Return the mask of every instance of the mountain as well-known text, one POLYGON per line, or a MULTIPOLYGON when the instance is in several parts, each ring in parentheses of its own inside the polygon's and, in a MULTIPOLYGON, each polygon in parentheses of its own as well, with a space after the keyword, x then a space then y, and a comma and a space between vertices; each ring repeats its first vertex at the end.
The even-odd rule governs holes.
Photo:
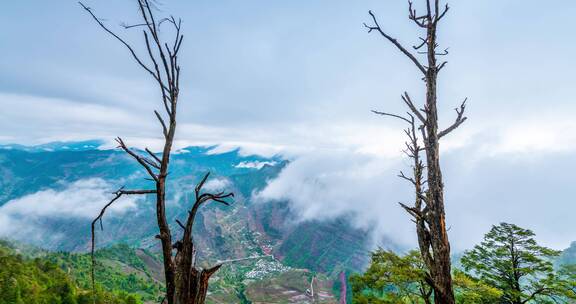
POLYGON ((10 144, 0 145, 0 149, 5 150, 20 150, 30 152, 40 152, 63 151, 85 151, 97 149, 102 146, 104 142, 100 140, 87 140, 89 141, 67 142, 53 142, 42 144, 30 146, 23 145, 17 144, 10 144))
MULTIPOLYGON (((215 287, 214 296, 220 295, 222 299, 213 303, 233 303, 246 297, 255 299, 263 292, 261 282, 268 282, 270 286, 281 286, 273 291, 268 290, 263 294, 293 294, 296 302, 299 297, 306 297, 304 286, 316 275, 315 281, 331 296, 332 285, 342 271, 359 270, 367 263, 367 232, 352 228, 347 220, 295 222, 288 202, 255 202, 252 195, 266 186, 269 180, 274 179, 289 162, 281 157, 263 157, 255 155, 243 155, 237 150, 221 153, 212 153, 213 147, 189 147, 177 151, 172 157, 168 192, 167 217, 175 232, 179 231, 175 219, 184 219, 192 201, 193 187, 206 172, 212 173, 206 186, 212 190, 223 189, 236 193, 232 206, 209 205, 200 212, 195 228, 200 261, 212 262, 270 255, 273 257, 231 263, 221 269, 215 287), (273 282, 292 282, 283 285, 273 282)), ((89 250, 91 221, 112 196, 111 192, 123 186, 129 189, 151 187, 138 165, 121 151, 101 149, 98 141, 87 142, 53 143, 30 147, 15 145, 0 145, 0 237, 9 238, 49 250, 81 253, 89 250)), ((122 243, 140 253, 141 258, 158 256, 157 228, 154 218, 154 203, 151 197, 131 198, 119 200, 116 209, 109 210, 102 223, 103 231, 97 231, 98 249, 122 243)), ((159 279, 154 269, 146 267, 152 278, 159 279)))
POLYGON ((556 262, 557 265, 561 265, 576 264, 576 242, 572 242, 569 247, 562 251, 561 255, 558 258, 556 262))

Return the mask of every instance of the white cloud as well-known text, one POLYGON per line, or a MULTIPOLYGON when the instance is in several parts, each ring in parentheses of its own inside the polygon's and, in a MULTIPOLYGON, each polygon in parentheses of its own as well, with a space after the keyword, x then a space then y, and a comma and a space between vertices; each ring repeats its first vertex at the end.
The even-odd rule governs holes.
MULTIPOLYGON (((477 146, 471 145, 444 153, 442 159, 445 182, 447 222, 454 251, 460 251, 469 248, 480 241, 491 225, 504 221, 511 222, 536 231, 539 242, 557 249, 566 248, 576 237, 567 226, 576 210, 571 200, 566 200, 564 196, 572 191, 570 172, 576 171, 576 166, 569 153, 557 154, 554 160, 547 158, 514 158, 508 154, 479 158, 475 158, 480 152, 477 146)), ((354 226, 371 230, 376 241, 386 238, 405 246, 416 246, 414 229, 409 216, 398 206, 397 202, 410 203, 413 199, 411 186, 396 176, 398 170, 409 170, 409 161, 398 158, 387 158, 355 152, 305 155, 288 164, 276 179, 270 181, 265 189, 255 195, 256 199, 265 202, 288 201, 298 220, 320 220, 341 217, 350 217, 354 226)))
POLYGON ((276 164, 276 162, 274 161, 243 161, 245 162, 241 162, 234 166, 236 167, 234 168, 256 169, 260 169, 267 165, 272 166, 276 164))
POLYGON ((530 119, 525 119, 518 121, 514 121, 508 125, 501 126, 500 130, 497 132, 499 136, 496 144, 492 147, 491 152, 492 155, 505 154, 527 154, 531 153, 544 154, 551 154, 576 151, 576 121, 564 113, 557 113, 557 117, 547 117, 543 119, 535 115, 530 119))
MULTIPOLYGON (((12 238, 25 238, 46 236, 53 237, 59 237, 50 235, 50 231, 42 227, 42 223, 47 220, 64 218, 69 219, 90 220, 96 217, 102 208, 111 198, 112 186, 102 179, 92 178, 77 181, 65 186, 62 190, 47 189, 15 199, 9 201, 0 207, 0 236, 12 238)), ((137 197, 127 196, 113 204, 107 211, 108 216, 116 216, 136 208, 137 197)))
POLYGON ((223 191, 230 190, 228 189, 232 184, 228 179, 222 178, 212 178, 214 179, 210 179, 204 184, 203 188, 204 190, 210 192, 223 191))
MULTIPOLYGON (((107 201, 109 201, 113 190, 110 184, 100 178, 80 180, 72 183, 62 190, 58 191, 52 189, 44 190, 9 201, 0 208, 0 213, 7 214, 16 215, 24 217, 63 217, 94 218, 107 201)), ((108 211, 112 214, 116 213, 118 214, 136 206, 136 201, 135 197, 126 197, 110 207, 108 211)))
MULTIPOLYGON (((174 148, 178 149, 193 145, 218 145, 208 153, 222 153, 239 147, 242 155, 255 154, 269 156, 281 154, 290 157, 325 151, 347 151, 351 149, 364 154, 371 154, 394 158, 402 148, 403 139, 402 124, 394 120, 372 115, 366 109, 364 121, 343 121, 336 125, 314 120, 289 126, 272 125, 268 133, 265 129, 255 132, 252 126, 231 129, 227 127, 202 125, 182 122, 174 148), (277 133, 276 128, 282 128, 283 132, 277 133)), ((11 111, 0 111, 0 120, 4 134, 0 134, 0 142, 43 143, 53 140, 77 140, 101 138, 108 140, 103 149, 117 146, 113 139, 118 134, 125 134, 124 139, 129 145, 141 148, 148 147, 156 151, 161 150, 162 144, 158 127, 151 111, 131 111, 109 105, 82 103, 69 100, 34 96, 0 93, 0 104, 11 111), (34 122, 30 124, 4 123, 15 121, 34 122)), ((576 134, 570 130, 576 129, 576 123, 571 116, 571 107, 563 109, 557 107, 549 108, 532 108, 530 112, 522 111, 513 116, 502 113, 488 117, 470 113, 469 120, 443 143, 444 152, 476 145, 480 157, 516 154, 526 155, 531 153, 548 154, 576 150, 576 134)), ((452 113, 446 112, 442 120, 450 121, 452 113)))
POLYGON ((302 221, 309 220, 321 220, 332 219, 343 216, 352 219, 352 223, 357 227, 375 232, 375 243, 381 237, 385 235, 398 244, 409 245, 414 238, 408 216, 399 208, 397 202, 410 198, 409 188, 404 186, 400 180, 394 176, 393 172, 400 166, 397 160, 379 158, 369 155, 352 152, 340 153, 315 154, 301 157, 290 163, 280 174, 277 179, 270 181, 266 188, 253 197, 258 201, 289 201, 297 219, 302 221))
POLYGON ((130 127, 137 129, 146 128, 146 126, 139 123, 134 114, 117 107, 73 101, 64 99, 25 95, 0 93, 0 103, 2 107, 10 110, 0 112, 2 131, 8 135, 21 137, 19 143, 35 143, 53 140, 68 140, 107 137, 119 129, 130 127))

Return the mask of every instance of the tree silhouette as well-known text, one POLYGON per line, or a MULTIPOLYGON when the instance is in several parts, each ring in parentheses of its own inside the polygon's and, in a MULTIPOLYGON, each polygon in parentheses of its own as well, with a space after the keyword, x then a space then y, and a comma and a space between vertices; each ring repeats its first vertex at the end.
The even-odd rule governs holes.
POLYGON ((156 110, 153 112, 161 125, 164 142, 162 152, 157 154, 146 148, 144 154, 129 148, 121 138, 116 139, 118 146, 145 170, 154 186, 152 189, 127 189, 121 188, 115 192, 115 196, 101 211, 92 223, 92 282, 94 286, 94 270, 95 226, 99 221, 102 226, 102 219, 107 208, 124 195, 154 195, 156 199, 156 216, 159 233, 156 237, 161 243, 166 289, 166 295, 162 303, 175 304, 200 304, 205 302, 209 278, 222 266, 220 264, 204 269, 196 266, 196 248, 193 241, 192 230, 196 214, 202 205, 209 202, 215 202, 228 205, 227 198, 233 197, 233 193, 203 193, 202 188, 209 176, 209 172, 195 187, 195 202, 189 211, 185 224, 177 220, 178 225, 183 231, 181 240, 174 241, 172 232, 166 217, 166 184, 169 173, 170 156, 176 130, 177 108, 180 90, 180 68, 178 56, 183 40, 181 32, 181 21, 171 16, 157 20, 154 15, 154 4, 148 0, 137 0, 140 15, 142 19, 140 23, 131 25, 122 25, 127 29, 142 29, 147 53, 147 62, 138 55, 134 47, 117 34, 112 31, 93 13, 92 9, 80 3, 82 7, 96 22, 100 27, 127 48, 133 58, 142 69, 153 77, 161 94, 163 114, 156 110), (169 26, 174 34, 173 41, 164 41, 160 35, 161 26, 169 26))

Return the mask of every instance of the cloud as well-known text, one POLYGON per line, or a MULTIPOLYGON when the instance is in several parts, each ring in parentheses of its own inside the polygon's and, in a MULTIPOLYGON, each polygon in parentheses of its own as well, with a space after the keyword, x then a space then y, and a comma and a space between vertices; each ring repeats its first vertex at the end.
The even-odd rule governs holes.
POLYGON ((459 149, 467 149, 475 152, 475 158, 510 157, 544 157, 568 153, 576 151, 576 133, 572 131, 576 129, 576 121, 571 118, 576 111, 576 107, 568 106, 561 109, 557 107, 548 107, 544 105, 534 106, 529 109, 520 109, 513 115, 506 113, 496 113, 490 116, 478 116, 473 112, 469 114, 469 120, 452 134, 443 140, 442 144, 443 152, 447 152, 459 149))
POLYGON ((296 219, 300 221, 313 220, 326 220, 342 217, 351 218, 353 226, 374 232, 374 244, 377 244, 380 238, 386 236, 397 244, 408 246, 414 238, 408 216, 399 208, 397 202, 411 198, 409 190, 393 173, 399 166, 399 160, 378 158, 371 155, 349 152, 339 153, 315 154, 304 156, 293 161, 283 170, 277 178, 269 182, 265 189, 255 194, 254 199, 261 202, 289 201, 296 219))
MULTIPOLYGON (((397 148, 389 150, 390 142, 401 133, 393 132, 399 124, 373 116, 369 111, 375 109, 398 113, 406 111, 398 95, 404 90, 409 91, 417 102, 423 99, 423 86, 411 63, 379 37, 366 34, 362 26, 367 19, 367 9, 373 8, 399 38, 415 37, 411 29, 405 27, 404 3, 373 1, 293 1, 280 4, 257 0, 241 4, 230 1, 213 6, 196 3, 166 4, 165 11, 178 11, 186 22, 184 30, 196 39, 184 41, 182 57, 183 69, 177 140, 188 143, 241 147, 259 153, 302 153, 312 149, 350 148, 373 153, 397 153, 397 148), (215 14, 225 16, 221 21, 210 17, 215 14), (294 25, 294 16, 304 21, 294 25), (232 26, 237 30, 233 34, 227 30, 232 26)), ((161 105, 154 81, 133 62, 124 48, 104 33, 82 14, 76 14, 68 4, 42 4, 38 11, 50 11, 55 14, 35 14, 28 26, 8 34, 7 39, 16 42, 6 49, 8 60, 0 63, 0 104, 7 110, 0 112, 0 140, 17 142, 73 139, 112 138, 120 134, 136 146, 157 142, 162 137, 152 111, 161 105), (69 34, 64 37, 58 29, 46 29, 42 51, 38 52, 37 42, 27 40, 48 17, 65 13, 69 17, 61 19, 69 34)), ((533 45, 521 54, 514 52, 519 42, 534 39, 523 31, 508 31, 501 25, 520 24, 479 4, 462 3, 446 22, 442 38, 451 46, 450 65, 443 72, 439 90, 443 123, 450 123, 453 109, 464 96, 470 96, 470 119, 465 127, 476 125, 496 133, 510 132, 491 153, 507 153, 541 146, 543 151, 562 146, 562 135, 554 136, 554 130, 567 130, 575 110, 570 99, 576 62, 567 62, 559 56, 533 63, 532 69, 540 73, 521 73, 527 59, 548 52, 551 45, 573 48, 576 44, 554 43, 533 45), (493 53, 485 47, 499 44, 507 52, 493 53), (545 125, 539 114, 548 111, 546 120, 559 122, 545 125), (472 26, 462 29, 457 21, 468 20, 472 26), (469 36, 484 38, 470 42, 469 36)), ((538 38, 552 42, 570 34, 570 27, 562 26, 563 18, 551 18, 566 13, 553 7, 542 8, 534 5, 526 5, 519 9, 538 11, 545 22, 537 22, 533 32, 546 33, 538 38)), ((97 5, 112 27, 133 14, 130 4, 123 4, 111 10, 105 5, 97 5)), ((6 21, 29 9, 21 4, 12 4, 3 13, 6 21)), ((564 7, 574 7, 574 3, 565 0, 564 7)), ((505 4, 503 10, 512 11, 511 4, 505 4)))
MULTIPOLYGON (((568 226, 576 209, 571 199, 565 197, 572 189, 570 172, 576 171, 576 165, 570 153, 556 153, 553 161, 547 157, 525 157, 514 154, 499 154, 486 157, 477 157, 483 142, 449 150, 442 155, 445 183, 447 222, 453 250, 459 251, 469 248, 480 241, 491 225, 504 221, 517 224, 535 231, 538 240, 548 246, 559 249, 566 248, 576 237, 568 226)), ((398 206, 397 202, 410 203, 413 199, 411 186, 396 176, 398 170, 409 170, 410 161, 399 158, 388 158, 353 151, 337 153, 305 155, 293 161, 260 192, 255 194, 255 199, 263 202, 288 201, 297 218, 302 221, 315 219, 319 220, 346 217, 350 218, 354 226, 372 231, 375 246, 381 239, 389 239, 400 246, 415 247, 415 232, 409 216, 398 206)))
POLYGON ((25 137, 17 142, 26 143, 35 143, 52 140, 61 140, 97 138, 110 136, 120 129, 130 127, 146 129, 146 126, 138 122, 137 117, 134 113, 113 106, 79 102, 65 99, 26 95, 0 93, 0 105, 11 110, 0 113, 0 118, 2 122, 2 131, 15 137, 25 137))
MULTIPOLYGON (((9 201, 0 208, 0 213, 32 218, 37 217, 62 217, 93 218, 100 210, 105 202, 109 201, 112 188, 109 183, 101 179, 95 178, 80 180, 72 183, 60 192, 52 189, 44 190, 9 201)), ((111 214, 120 214, 131 208, 135 207, 136 199, 133 197, 129 197, 120 201, 109 208, 111 214)))
POLYGON ((228 189, 232 184, 228 179, 222 178, 214 178, 210 179, 204 184, 203 189, 208 192, 224 191, 228 189))
MULTIPOLYGON (((92 178, 76 181, 67 185, 61 190, 47 189, 11 200, 0 207, 0 236, 17 239, 25 239, 34 238, 38 241, 45 237, 53 241, 61 236, 51 234, 51 230, 44 224, 59 219, 85 221, 92 220, 109 200, 112 187, 108 182, 98 178, 92 178)), ((136 208, 137 197, 126 197, 118 201, 107 210, 108 216, 117 216, 136 208)))
POLYGON ((501 126, 497 132, 499 135, 498 141, 491 148, 491 155, 505 154, 503 155, 536 153, 539 154, 554 154, 576 151, 576 133, 572 130, 576 130, 576 121, 570 119, 573 115, 566 113, 547 113, 545 114, 541 113, 530 115, 533 117, 520 119, 507 125, 501 126))
POLYGON ((274 161, 243 161, 245 162, 241 162, 234 166, 236 167, 234 168, 256 169, 260 169, 267 165, 272 166, 276 164, 276 162, 274 161))
POLYGON ((576 237, 570 226, 576 208, 570 195, 573 191, 572 173, 576 170, 576 163, 572 152, 543 153, 533 152, 516 154, 510 153, 470 160, 479 149, 473 145, 464 149, 452 152, 443 157, 446 198, 447 221, 451 228, 449 232, 455 249, 465 249, 480 241, 484 233, 489 230, 491 225, 501 222, 510 222, 533 230, 536 234, 537 240, 555 249, 565 249, 576 237))

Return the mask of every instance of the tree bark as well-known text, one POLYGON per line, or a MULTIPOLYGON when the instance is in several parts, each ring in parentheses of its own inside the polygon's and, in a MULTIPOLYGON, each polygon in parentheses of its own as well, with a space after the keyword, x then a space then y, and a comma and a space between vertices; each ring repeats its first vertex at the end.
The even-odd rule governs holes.
POLYGON ((440 162, 440 139, 457 128, 467 119, 464 115, 466 99, 456 110, 457 114, 455 122, 445 130, 439 130, 438 124, 437 91, 438 74, 447 63, 437 64, 437 56, 448 55, 448 50, 438 53, 437 32, 437 25, 449 10, 448 4, 442 9, 439 4, 439 0, 426 0, 426 13, 422 15, 417 15, 412 2, 409 2, 409 17, 417 26, 426 30, 426 38, 420 38, 421 43, 413 47, 420 54, 426 54, 426 64, 422 64, 418 58, 394 38, 382 30, 374 14, 370 11, 374 26, 365 25, 369 32, 376 31, 395 46, 414 63, 422 73, 426 86, 426 98, 423 109, 419 109, 406 92, 401 98, 410 110, 408 117, 384 112, 372 111, 378 114, 398 118, 410 124, 409 128, 405 130, 409 140, 406 144, 407 148, 405 152, 413 161, 413 177, 408 177, 401 172, 400 177, 407 180, 414 186, 415 194, 415 201, 413 206, 401 205, 414 219, 418 238, 418 245, 422 256, 428 270, 426 281, 434 291, 434 303, 439 304, 455 304, 455 299, 452 286, 450 251, 450 245, 446 226, 444 202, 444 189, 442 173, 440 162), (420 152, 425 152, 425 167, 420 158, 420 152), (423 143, 422 148, 416 130, 420 130, 423 143), (422 179, 426 169, 426 181, 422 179), (427 183, 427 189, 423 188, 427 183))
MULTIPOLYGON (((435 293, 434 299, 436 304, 454 304, 455 300, 452 287, 450 252, 450 245, 445 223, 444 194, 442 173, 440 163, 440 154, 438 130, 437 97, 437 81, 436 44, 436 22, 430 22, 427 27, 428 53, 428 69, 426 75, 426 120, 425 125, 427 137, 426 149, 425 150, 426 155, 428 191, 427 196, 429 212, 429 228, 431 237, 431 245, 434 258, 434 262, 428 265, 428 269, 435 269, 431 272, 434 283, 433 286, 435 293)), ((417 237, 422 238, 426 237, 424 234, 417 237)))

